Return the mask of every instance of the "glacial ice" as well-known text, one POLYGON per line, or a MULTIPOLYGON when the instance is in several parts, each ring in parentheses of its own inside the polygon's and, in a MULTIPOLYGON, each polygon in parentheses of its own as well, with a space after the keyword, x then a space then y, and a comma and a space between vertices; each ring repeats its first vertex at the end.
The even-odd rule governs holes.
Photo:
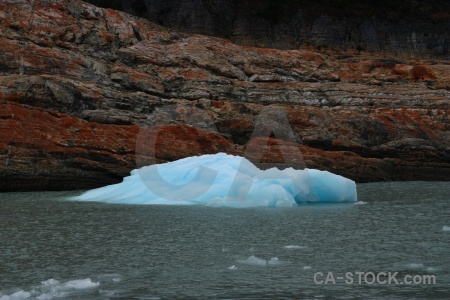
POLYGON ((76 291, 90 289, 98 287, 101 284, 98 282, 94 282, 89 278, 84 279, 74 280, 65 282, 61 282, 57 280, 53 279, 49 279, 45 281, 42 281, 40 285, 32 287, 29 291, 20 290, 11 294, 2 294, 0 291, 0 300, 16 300, 35 299, 39 300, 62 299, 68 298, 74 295, 78 295, 76 291))
POLYGON ((243 207, 291 207, 302 203, 317 202, 357 202, 356 186, 354 181, 329 172, 312 169, 296 170, 292 168, 281 170, 274 168, 262 171, 245 158, 222 153, 217 154, 190 157, 171 162, 157 165, 153 165, 133 170, 130 176, 124 178, 121 183, 88 191, 81 195, 70 199, 81 201, 97 201, 110 203, 135 204, 196 205, 201 204, 210 206, 243 207))
POLYGON ((31 293, 22 290, 17 292, 16 292, 10 295, 1 295, 0 293, 0 300, 18 300, 27 299, 31 297, 31 293))
POLYGON ((450 226, 443 226, 442 230, 445 231, 450 231, 450 226))

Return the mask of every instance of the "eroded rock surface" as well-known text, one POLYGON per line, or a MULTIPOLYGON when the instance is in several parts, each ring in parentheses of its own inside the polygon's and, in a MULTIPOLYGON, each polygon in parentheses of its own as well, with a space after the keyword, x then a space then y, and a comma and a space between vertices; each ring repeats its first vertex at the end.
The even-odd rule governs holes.
POLYGON ((166 27, 186 32, 229 38, 237 44, 260 47, 286 49, 297 49, 303 45, 348 49, 363 49, 373 51, 386 51, 409 57, 414 56, 420 57, 428 56, 450 59, 450 4, 446 1, 424 0, 420 1, 398 0, 359 1, 325 0, 264 0, 139 0, 121 1, 87 0, 92 3, 122 10, 147 19, 166 27))
POLYGON ((289 152, 301 152, 301 166, 328 170, 361 181, 390 180, 450 180, 450 62, 443 60, 407 60, 377 53, 307 50, 279 50, 238 46, 227 40, 199 35, 190 35, 174 32, 125 13, 96 7, 77 0, 37 1, 21 1, 3 0, 0 5, 0 191, 19 190, 88 188, 118 181, 141 163, 161 162, 206 153, 227 152, 252 157, 265 165, 289 163, 289 152), (154 152, 146 152, 142 135, 146 130, 158 136, 154 152), (251 136, 259 148, 264 154, 249 151, 246 147, 251 136), (280 155, 283 145, 292 150, 280 155), (275 131, 267 142, 267 130, 275 131))

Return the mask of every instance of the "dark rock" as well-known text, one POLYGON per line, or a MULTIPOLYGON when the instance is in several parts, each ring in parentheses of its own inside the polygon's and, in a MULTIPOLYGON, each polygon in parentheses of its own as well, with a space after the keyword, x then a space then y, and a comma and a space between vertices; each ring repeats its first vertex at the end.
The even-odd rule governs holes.
MULTIPOLYGON (((134 0, 124 1, 120 9, 170 28, 191 33, 197 33, 227 38, 241 45, 286 49, 297 49, 301 46, 308 45, 323 48, 325 47, 374 51, 386 51, 406 56, 414 55, 418 57, 429 56, 450 57, 450 4, 444 1, 425 0, 425 1, 392 0, 372 1, 347 1, 271 0, 267 1, 253 0, 248 1, 234 0, 192 0, 188 1, 172 0, 134 0)), ((89 0, 88 2, 118 9, 117 5, 108 1, 89 0)))

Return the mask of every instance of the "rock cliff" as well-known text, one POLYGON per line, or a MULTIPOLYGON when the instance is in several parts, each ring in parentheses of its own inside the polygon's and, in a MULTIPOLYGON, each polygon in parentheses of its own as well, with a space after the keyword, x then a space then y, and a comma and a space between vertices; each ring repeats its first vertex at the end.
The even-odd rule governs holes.
POLYGON ((400 59, 387 54, 359 51, 340 51, 328 49, 276 50, 237 45, 228 40, 171 31, 143 19, 110 9, 103 9, 77 0, 35 1, 2 0, 0 8, 0 191, 29 190, 82 189, 118 182, 134 168, 151 163, 168 161, 192 155, 221 152, 244 155, 264 167, 283 165, 303 166, 328 170, 361 181, 396 180, 450 180, 450 63, 445 60, 400 59))
POLYGON ((198 33, 226 38, 242 45, 286 49, 297 49, 302 45, 348 49, 363 49, 371 51, 386 51, 409 57, 439 56, 450 59, 450 5, 449 1, 433 0, 412 1, 408 0, 381 0, 377 1, 363 0, 248 0, 142 0, 118 1, 90 0, 91 3, 117 8, 136 15, 144 17, 151 21, 167 27, 191 33, 198 33))

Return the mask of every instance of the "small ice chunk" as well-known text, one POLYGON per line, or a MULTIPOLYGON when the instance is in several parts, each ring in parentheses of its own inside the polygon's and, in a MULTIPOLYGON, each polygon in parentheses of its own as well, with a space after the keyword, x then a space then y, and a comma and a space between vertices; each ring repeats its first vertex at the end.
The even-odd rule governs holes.
POLYGON ((427 267, 426 270, 428 272, 433 272, 437 271, 437 268, 431 267, 427 267))
POLYGON ((284 246, 284 248, 289 249, 302 249, 307 248, 306 246, 290 245, 286 245, 288 246, 284 246))
POLYGON ((239 263, 256 266, 265 266, 267 265, 267 261, 263 259, 257 258, 257 257, 253 255, 248 258, 244 260, 238 260, 237 262, 239 263))
POLYGON ((263 266, 272 265, 270 266, 278 265, 282 263, 277 257, 273 257, 269 260, 268 261, 264 259, 259 258, 253 255, 248 258, 244 260, 237 260, 238 263, 250 265, 255 266, 263 266))
POLYGON ((450 226, 443 226, 442 230, 445 231, 450 231, 450 226))
POLYGON ((368 203, 366 202, 362 201, 358 201, 353 204, 355 205, 365 205, 368 203))
POLYGON ((0 300, 20 300, 27 299, 48 300, 57 298, 62 299, 69 297, 71 293, 77 293, 76 290, 93 288, 98 286, 101 284, 98 282, 94 282, 89 278, 64 282, 60 282, 60 281, 52 278, 41 282, 41 284, 33 287, 30 291, 20 291, 10 295, 0 295, 0 300))
POLYGON ((99 290, 99 293, 103 295, 102 296, 110 298, 108 297, 114 297, 116 295, 116 291, 114 290, 99 290))
POLYGON ((238 269, 235 265, 233 265, 227 268, 230 270, 234 270, 238 269))
POLYGON ((60 281, 53 279, 49 279, 45 281, 42 281, 41 283, 42 285, 49 286, 54 286, 60 284, 60 281))
POLYGON ((310 266, 304 266, 303 269, 306 270, 312 269, 312 267, 310 266))
POLYGON ((28 299, 31 297, 31 293, 22 290, 17 292, 16 292, 10 295, 3 295, 1 298, 0 296, 0 300, 19 300, 28 299))
POLYGON ((96 277, 100 280, 107 280, 115 282, 119 282, 122 281, 122 275, 121 275, 117 273, 114 273, 110 274, 103 274, 96 277))
POLYGON ((65 296, 67 294, 59 291, 57 292, 44 293, 36 297, 37 300, 50 300, 56 298, 61 298, 65 296))
POLYGON ((281 263, 277 257, 272 257, 267 263, 270 265, 277 265, 281 264, 281 263))
POLYGON ((100 285, 100 283, 98 282, 94 282, 89 278, 85 278, 87 279, 75 280, 69 281, 64 284, 64 286, 68 288, 79 289, 86 289, 96 287, 100 285))

